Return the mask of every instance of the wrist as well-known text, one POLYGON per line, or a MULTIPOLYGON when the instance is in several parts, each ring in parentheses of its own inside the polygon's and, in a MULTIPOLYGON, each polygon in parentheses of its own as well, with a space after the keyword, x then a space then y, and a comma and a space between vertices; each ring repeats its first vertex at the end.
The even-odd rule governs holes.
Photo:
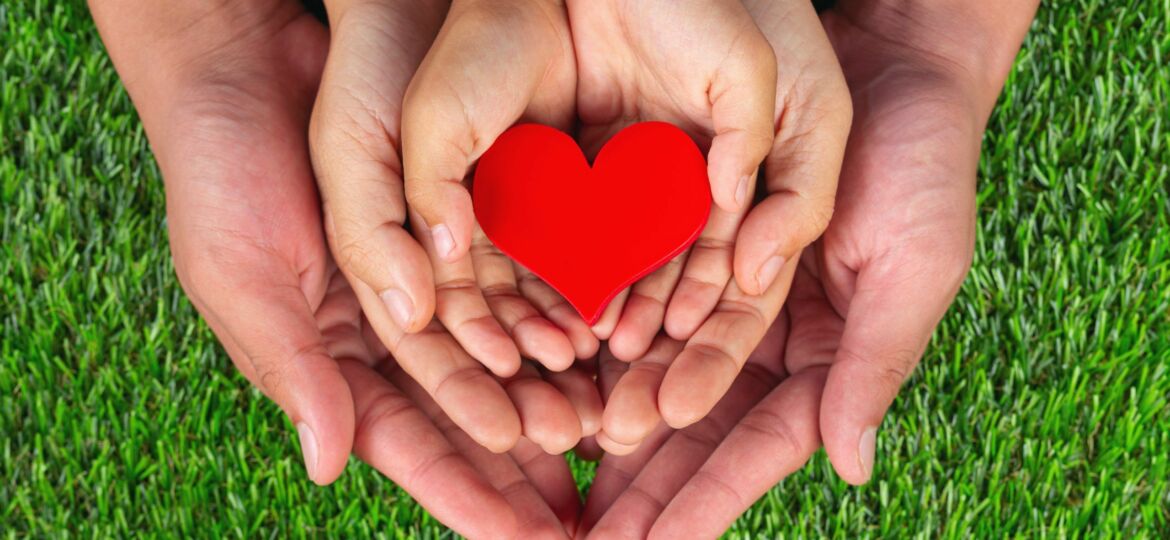
POLYGON ((111 59, 129 93, 137 104, 140 96, 164 95, 190 86, 208 65, 222 59, 224 50, 238 47, 252 39, 275 32, 302 12, 299 3, 273 0, 260 0, 245 2, 212 2, 205 0, 177 3, 165 2, 139 2, 124 0, 90 0, 90 9, 111 59))
POLYGON ((917 64, 954 80, 956 84, 964 86, 978 105, 990 112, 1006 79, 1038 5, 1039 0, 842 0, 837 11, 852 24, 904 56, 905 61, 917 64))
POLYGON ((440 21, 452 4, 452 0, 323 0, 331 28, 341 28, 347 15, 353 12, 363 13, 367 9, 378 11, 386 11, 408 17, 423 14, 429 16, 436 13, 440 13, 440 21))

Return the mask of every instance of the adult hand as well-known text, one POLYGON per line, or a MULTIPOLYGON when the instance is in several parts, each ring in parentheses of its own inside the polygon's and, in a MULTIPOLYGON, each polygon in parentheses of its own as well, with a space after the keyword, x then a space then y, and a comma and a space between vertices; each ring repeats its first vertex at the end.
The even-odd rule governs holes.
MULTIPOLYGON (((734 155, 752 172, 763 158, 767 196, 744 217, 747 209, 714 208, 709 226, 682 265, 682 257, 634 286, 608 345, 615 358, 629 360, 643 356, 662 323, 670 336, 687 344, 677 356, 636 367, 631 377, 621 383, 617 402, 608 402, 598 442, 610 452, 630 453, 661 417, 674 428, 687 426, 706 415, 730 386, 749 355, 774 320, 787 293, 800 250, 819 235, 832 212, 834 194, 851 113, 848 92, 829 43, 809 2, 783 0, 776 2, 698 2, 690 9, 703 9, 691 16, 648 4, 617 3, 624 8, 611 14, 623 24, 573 24, 582 71, 579 103, 587 142, 591 133, 606 133, 633 119, 666 119, 692 128, 695 134, 715 133, 709 156, 713 189, 718 194, 727 153, 761 143, 754 153, 734 155), (693 35, 709 35, 707 19, 718 20, 710 59, 702 54, 676 54, 693 35), (631 408, 626 395, 656 398, 656 407, 631 408), (688 75, 711 73, 715 78, 692 89, 688 75), (752 124, 741 128, 718 115, 730 111, 732 119, 752 124), (637 29, 616 37, 603 34, 613 28, 637 29), (755 110, 767 103, 764 113, 755 110)), ((590 5, 580 16, 597 18, 607 13, 590 5)))
POLYGON ((856 115, 844 166, 836 214, 816 250, 803 256, 783 318, 748 364, 762 367, 746 370, 737 383, 773 389, 748 412, 738 391, 731 391, 707 420, 682 433, 660 430, 632 456, 605 460, 599 470, 584 519, 586 528, 644 536, 716 536, 781 478, 801 467, 822 439, 834 468, 844 480, 858 485, 873 473, 876 428, 902 382, 916 364, 934 328, 957 291, 970 261, 974 228, 975 176, 982 130, 1037 4, 1002 1, 991 7, 931 3, 916 10, 894 9, 886 2, 844 2, 823 17, 853 91, 856 115))
MULTIPOLYGON (((329 2, 333 41, 313 116, 310 143, 323 198, 329 243, 374 329, 402 367, 430 393, 452 419, 476 440, 497 452, 511 448, 521 433, 551 453, 563 452, 598 427, 600 402, 581 390, 585 375, 574 370, 555 374, 546 383, 532 366, 522 366, 513 336, 527 355, 566 370, 575 353, 567 337, 519 295, 510 260, 490 252, 490 245, 472 253, 477 265, 436 262, 434 276, 425 250, 403 228, 406 212, 399 147, 413 148, 409 135, 425 141, 445 133, 432 117, 409 116, 426 105, 445 111, 450 102, 431 103, 440 94, 427 86, 463 71, 460 65, 465 28, 479 28, 481 13, 457 0, 448 17, 446 1, 381 0, 373 2, 329 2), (418 72, 416 97, 402 104, 411 78, 443 24, 445 28, 429 54, 437 57, 418 72), (462 347, 444 355, 422 354, 424 350, 447 345, 452 335, 462 347), (477 359, 508 380, 501 386, 474 360, 477 359), (429 321, 435 301, 440 324, 429 321), (442 58, 443 54, 455 54, 453 61, 442 58), (399 118, 407 114, 401 133, 399 118), (479 287, 489 292, 486 303, 479 287)), ((422 154, 415 160, 427 164, 441 157, 422 154)), ((428 236, 419 238, 429 250, 435 245, 428 236)), ((476 85, 443 89, 479 90, 476 85)))
POLYGON ((306 147, 308 117, 327 49, 327 30, 292 0, 237 4, 186 3, 169 8, 126 1, 92 1, 91 8, 111 56, 140 115, 165 180, 168 229, 175 266, 184 289, 243 374, 283 409, 297 428, 310 479, 324 485, 341 474, 351 450, 354 430, 354 407, 350 390, 331 355, 324 349, 314 312, 326 293, 328 257, 319 219, 319 206, 306 147))
MULTIPOLYGON (((327 32, 295 2, 225 4, 210 8, 198 4, 157 11, 132 2, 101 1, 91 6, 111 55, 141 115, 166 181, 169 227, 176 266, 183 285, 244 376, 277 401, 297 427, 310 479, 322 484, 332 481, 343 469, 351 450, 404 488, 439 519, 461 533, 473 537, 529 534, 561 538, 574 527, 579 503, 571 475, 560 456, 549 456, 525 440, 508 455, 492 455, 453 425, 413 383, 391 384, 383 374, 402 380, 402 371, 388 356, 362 317, 355 295, 331 261, 325 243, 305 139, 309 112, 326 52, 327 32)), ((453 358, 465 354, 449 335, 426 333, 401 352, 416 359, 453 358)), ((567 392, 591 381, 583 377, 553 382, 567 392)), ((533 401, 522 389, 518 401, 533 401)))
POLYGON ((532 121, 568 130, 573 120, 576 75, 565 10, 559 1, 454 0, 443 27, 407 90, 402 115, 402 142, 405 188, 416 236, 430 255, 435 275, 438 318, 473 356, 504 377, 519 366, 521 356, 534 359, 553 371, 565 370, 578 358, 594 356, 599 343, 587 326, 555 292, 494 248, 475 223, 470 196, 463 182, 471 166, 505 130, 518 121, 532 121))
MULTIPOLYGON (((336 359, 353 395, 356 420, 354 453, 398 484, 442 522, 463 535, 474 538, 514 538, 518 537, 565 538, 578 526, 580 500, 574 480, 565 460, 524 439, 506 454, 491 453, 456 426, 423 388, 390 357, 363 317, 358 300, 340 273, 334 273, 327 295, 316 312, 326 348, 336 359)), ((459 354, 459 346, 451 338, 436 340, 429 356, 459 354)), ((589 385, 592 380, 584 379, 577 382, 589 385)))

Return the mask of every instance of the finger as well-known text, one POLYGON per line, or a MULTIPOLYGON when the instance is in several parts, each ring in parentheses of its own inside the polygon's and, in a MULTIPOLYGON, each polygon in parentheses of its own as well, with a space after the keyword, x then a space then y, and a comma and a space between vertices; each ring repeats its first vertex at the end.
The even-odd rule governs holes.
MULTIPOLYGON (((683 430, 673 432, 644 465, 637 469, 637 474, 620 493, 593 528, 593 534, 600 538, 624 537, 629 538, 645 538, 656 518, 715 450, 727 434, 753 406, 778 385, 779 380, 772 371, 754 368, 737 378, 732 389, 703 420, 683 430)), ((614 461, 623 462, 627 457, 616 457, 614 461)), ((587 508, 585 520, 593 517, 587 508)), ((780 356, 781 352, 773 350, 772 355, 780 356)), ((681 537, 693 537, 689 533, 681 537)), ((604 486, 608 490, 615 486, 604 486)), ((599 477, 604 471, 599 470, 599 477)))
POLYGON ((581 439, 581 424, 572 405, 567 398, 553 386, 541 378, 536 368, 530 364, 525 364, 515 376, 503 381, 504 387, 516 407, 519 414, 524 436, 541 447, 549 454, 561 454, 574 447, 581 439))
POLYGON ((486 300, 492 314, 514 341, 523 357, 534 359, 552 371, 563 371, 572 365, 575 355, 572 343, 561 329, 543 317, 531 303, 521 295, 518 289, 511 259, 495 248, 477 226, 473 235, 471 253, 476 281, 486 300))
POLYGON ((777 87, 776 135, 764 164, 767 197, 748 214, 738 235, 735 251, 735 277, 741 289, 750 294, 761 294, 776 278, 782 268, 826 229, 833 212, 837 184, 852 118, 852 102, 843 76, 812 4, 793 4, 790 8, 759 18, 760 28, 774 44, 777 58, 796 43, 810 56, 805 62, 818 68, 814 70, 787 70, 777 87))
POLYGON ((455 426, 437 405, 415 382, 400 371, 395 371, 388 374, 392 382, 399 387, 427 414, 450 443, 506 500, 519 519, 515 530, 494 531, 486 537, 512 537, 563 538, 567 536, 557 516, 518 465, 511 455, 500 455, 488 451, 455 426))
MULTIPOLYGON (((712 414, 719 426, 730 426, 749 408, 774 388, 784 375, 784 354, 788 322, 782 313, 749 359, 748 365, 731 392, 732 398, 721 401, 712 414)), ((692 440, 694 433, 687 433, 682 436, 683 441, 675 442, 671 434, 676 433, 663 423, 659 423, 653 432, 643 442, 635 452, 627 456, 607 456, 600 465, 591 488, 582 519, 583 531, 592 528, 624 492, 660 449, 669 439, 674 447, 686 446, 686 440, 692 440)), ((644 483, 654 485, 653 474, 676 474, 681 481, 657 483, 659 491, 655 493, 637 492, 627 501, 631 508, 617 510, 609 523, 629 525, 633 536, 643 536, 652 524, 657 513, 654 508, 639 517, 640 498, 668 500, 673 494, 667 487, 684 483, 688 471, 698 466, 693 464, 706 457, 706 450, 692 448, 691 452, 680 455, 689 456, 682 469, 673 469, 667 465, 648 472, 644 483), (623 513, 629 517, 623 518, 618 515, 623 513)), ((718 440, 726 432, 717 430, 714 434, 718 440)), ((676 450, 670 450, 667 455, 679 455, 676 450)))
POLYGON ((788 378, 741 419, 696 473, 678 492, 661 513, 650 530, 650 538, 699 537, 719 537, 734 520, 780 480, 802 467, 820 446, 817 417, 826 369, 816 368, 788 378))
POLYGON ((751 30, 743 33, 728 57, 723 60, 708 92, 708 98, 712 106, 712 122, 715 133, 708 154, 708 172, 711 183, 713 200, 723 210, 734 213, 744 209, 750 201, 750 183, 772 145, 774 136, 773 115, 776 104, 776 56, 767 40, 757 31, 748 14, 736 3, 736 15, 744 17, 751 30))
POLYGON ((599 436, 598 441, 607 452, 618 455, 629 454, 662 422, 658 409, 658 393, 661 382, 669 365, 683 348, 684 343, 660 335, 645 356, 632 363, 611 391, 602 418, 602 434, 605 438, 599 436), (607 442, 617 443, 612 447, 607 442))
POLYGON ((618 321, 609 339, 609 349, 615 358, 626 361, 634 361, 645 354, 661 328, 667 304, 683 270, 684 262, 688 261, 687 253, 683 253, 675 257, 666 264, 633 285, 623 307, 618 321))
POLYGON ((244 375, 281 407, 297 430, 308 476, 316 483, 323 485, 334 481, 343 470, 352 448, 354 428, 353 402, 348 385, 340 373, 336 362, 326 349, 311 307, 303 294, 298 276, 282 263, 273 262, 252 268, 233 267, 229 273, 201 266, 185 271, 185 287, 193 292, 212 327, 226 344, 231 343, 230 356, 244 375))
POLYGON ((784 270, 785 278, 775 281, 764 295, 754 296, 745 294, 732 282, 713 313, 688 342, 684 349, 672 363, 663 380, 658 398, 659 410, 668 425, 679 428, 689 425, 706 415, 730 387, 746 361, 777 317, 797 266, 796 261, 791 261, 784 270))
POLYGON ((538 310, 541 314, 559 327, 570 339, 577 359, 593 358, 598 352, 600 345, 599 340, 584 320, 568 302, 550 286, 537 276, 519 265, 514 264, 513 269, 517 276, 519 290, 538 310))
POLYGON ((603 410, 603 406, 598 388, 591 375, 582 368, 574 366, 565 371, 544 373, 544 378, 567 398, 580 420, 582 437, 588 437, 596 434, 601 427, 603 410))
POLYGON ((598 321, 591 326, 591 332, 600 340, 608 340, 612 335, 620 318, 631 289, 628 287, 614 297, 610 304, 606 307, 598 321))
MULTIPOLYGON (((501 386, 472 358, 462 348, 438 322, 433 322, 418 333, 406 334, 378 313, 366 313, 371 327, 402 369, 420 384, 454 422, 480 444, 496 452, 503 452, 513 447, 521 434, 520 420, 513 404, 501 386)), ((359 281, 352 286, 359 299, 366 300, 376 294, 359 281)))
MULTIPOLYGON (((493 314, 480 289, 472 258, 468 256, 451 262, 435 259, 433 265, 436 293, 436 315, 443 325, 468 353, 498 376, 505 377, 513 375, 520 366, 520 353, 514 342, 493 314)), ((434 241, 426 234, 421 232, 417 238, 426 251, 433 255, 435 251, 434 241)))
POLYGON ((629 368, 629 364, 616 359, 608 349, 608 346, 603 345, 598 355, 597 378, 598 387, 602 400, 603 404, 607 404, 610 396, 614 388, 629 368))
POLYGON ((378 373, 358 362, 346 360, 341 362, 341 371, 353 390, 356 415, 359 419, 353 450, 358 457, 398 484, 440 521, 465 536, 474 538, 498 535, 508 531, 518 531, 518 517, 504 497, 473 468, 415 404, 378 373))
POLYGON ((437 37, 410 84, 404 100, 402 126, 407 200, 432 238, 438 260, 450 262, 463 258, 470 246, 474 221, 471 197, 462 182, 470 165, 487 149, 502 132, 526 114, 532 120, 553 125, 568 125, 576 79, 572 56, 562 54, 572 48, 563 11, 536 2, 512 4, 506 12, 492 2, 454 2, 437 37))
POLYGON ((607 454, 601 460, 588 493, 585 506, 582 513, 579 537, 587 536, 618 497, 622 494, 638 475, 647 462, 649 462, 674 431, 663 423, 659 423, 651 434, 633 451, 624 455, 607 454))
MULTIPOLYGON (((429 261, 422 249, 402 227, 406 216, 401 164, 397 150, 398 122, 385 125, 380 116, 396 118, 399 99, 384 104, 376 93, 376 104, 357 97, 351 88, 353 80, 363 80, 367 75, 351 60, 368 57, 368 40, 355 41, 350 33, 343 33, 343 39, 334 40, 335 53, 329 56, 310 125, 310 147, 321 196, 326 232, 335 259, 351 278, 360 280, 378 293, 376 300, 363 306, 367 311, 377 310, 387 315, 401 328, 409 332, 418 331, 432 318, 434 307, 434 288, 429 261), (371 112, 387 109, 379 115, 371 112)), ((394 81, 382 81, 386 86, 395 87, 394 81)))
MULTIPOLYGON (((670 336, 681 341, 688 340, 713 310, 731 278, 734 242, 740 223, 747 211, 746 207, 738 212, 732 213, 713 206, 708 224, 692 247, 681 277, 670 299, 662 326, 670 336)), ((749 199, 754 192, 754 174, 749 189, 749 199)))
POLYGON ((562 456, 547 453, 531 442, 523 440, 509 453, 526 477, 560 521, 566 532, 572 536, 578 526, 581 509, 580 493, 567 462, 562 456))
POLYGON ((873 471, 877 428, 900 387, 916 366, 935 328, 953 299, 966 273, 966 263, 952 263, 953 257, 936 257, 938 253, 963 252, 963 247, 943 246, 923 249, 920 256, 898 255, 872 261, 857 274, 855 293, 849 304, 840 344, 826 383, 820 421, 827 454, 841 478, 853 485, 867 482, 873 471))

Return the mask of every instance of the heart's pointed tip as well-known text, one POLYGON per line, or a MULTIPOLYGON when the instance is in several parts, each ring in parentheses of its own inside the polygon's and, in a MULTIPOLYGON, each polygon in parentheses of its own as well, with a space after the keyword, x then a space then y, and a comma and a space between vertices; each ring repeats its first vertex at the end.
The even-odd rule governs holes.
POLYGON ((596 309, 593 313, 588 315, 574 305, 574 308, 582 318, 588 326, 593 327, 599 322, 603 315, 605 306, 596 309))

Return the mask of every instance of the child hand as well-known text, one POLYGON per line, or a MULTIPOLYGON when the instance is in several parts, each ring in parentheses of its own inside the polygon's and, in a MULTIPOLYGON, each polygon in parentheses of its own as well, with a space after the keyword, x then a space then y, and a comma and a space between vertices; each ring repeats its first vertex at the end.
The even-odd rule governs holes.
MULTIPOLYGON (((474 280, 466 290, 451 286, 449 267, 437 267, 439 313, 447 329, 432 320, 436 282, 425 250, 402 228, 406 213, 398 148, 400 114, 408 82, 436 36, 446 13, 446 3, 388 0, 350 5, 339 1, 330 5, 332 35, 329 56, 313 111, 310 145, 323 203, 329 244, 359 300, 370 326, 408 374, 435 399, 452 420, 484 446, 499 452, 513 447, 521 433, 551 453, 573 446, 583 433, 592 434, 599 424, 600 400, 582 391, 582 376, 573 370, 543 378, 532 367, 521 369, 519 352, 488 313, 478 325, 495 325, 494 343, 474 334, 475 326, 453 324, 451 294, 480 294, 474 280), (499 343, 511 348, 505 359, 489 365, 506 380, 491 378, 477 361, 499 343)), ((547 327, 562 343, 540 344, 539 352, 551 351, 565 358, 559 368, 572 361, 573 349, 561 332, 538 315, 533 307, 501 285, 494 289, 492 307, 508 311, 510 327, 518 337, 528 337, 547 327)), ((479 277, 502 282, 501 274, 511 275, 510 263, 501 257, 490 257, 495 264, 479 277)), ((564 313, 554 297, 534 295, 550 313, 564 313)), ((579 330, 597 345, 583 321, 579 330)))
POLYGON ((599 345, 585 324, 552 290, 516 266, 488 241, 475 222, 470 195, 463 183, 470 167, 506 129, 518 121, 530 121, 567 129, 574 117, 575 66, 565 11, 558 1, 546 0, 519 2, 511 0, 455 0, 437 38, 407 90, 403 108, 402 137, 406 193, 415 234, 431 259, 435 279, 437 316, 469 353, 502 377, 518 370, 521 356, 534 359, 555 372, 568 368, 576 357, 590 357, 599 345), (519 293, 519 284, 523 284, 532 303, 519 293))
POLYGON ((715 204, 707 226, 691 250, 634 285, 627 295, 615 300, 595 328, 600 338, 610 340, 609 348, 616 357, 630 362, 644 354, 661 328, 677 339, 686 340, 710 314, 732 275, 731 254, 739 225, 751 199, 758 168, 772 146, 776 90, 776 62, 772 48, 738 0, 703 0, 680 3, 661 0, 626 2, 615 0, 568 0, 578 66, 578 107, 581 123, 580 140, 588 155, 593 155, 618 131, 636 121, 661 120, 680 126, 708 151, 708 172, 715 204))
MULTIPOLYGON (((748 212, 714 208, 708 226, 683 265, 681 259, 636 284, 608 343, 613 356, 628 361, 647 355, 662 319, 667 335, 686 344, 677 354, 649 353, 656 361, 640 370, 642 375, 621 383, 623 395, 652 396, 657 409, 647 418, 645 406, 625 413, 621 401, 608 404, 599 441, 610 441, 607 450, 629 453, 661 416, 671 427, 684 427, 705 416, 726 391, 781 309, 801 250, 822 232, 830 217, 851 116, 850 97, 833 52, 811 5, 800 0, 744 2, 754 20, 745 31, 735 4, 723 6, 723 21, 740 30, 715 66, 721 68, 741 62, 741 54, 755 54, 755 32, 762 31, 771 53, 762 56, 779 61, 769 90, 775 106, 764 115, 770 141, 765 150, 764 183, 769 195, 748 212)), ((705 102, 693 97, 691 108, 650 107, 658 102, 642 95, 642 88, 617 84, 639 78, 610 76, 605 69, 590 77, 589 25, 573 20, 581 77, 579 103, 583 121, 621 122, 644 111, 673 115, 668 120, 722 133, 692 113, 705 102)), ((640 10, 655 2, 642 2, 623 15, 626 27, 633 28, 638 19, 650 27, 628 32, 631 36, 655 36, 657 47, 650 41, 630 50, 653 59, 659 71, 670 63, 669 51, 680 50, 691 36, 703 36, 705 47, 722 34, 692 20, 701 18, 701 13, 686 18, 686 10, 640 10), (672 14, 666 23, 653 15, 672 14)), ((714 193, 719 191, 717 146, 713 141, 709 159, 714 193)), ((752 70, 740 67, 741 85, 754 90, 762 78, 752 70)), ((703 54, 672 55, 696 73, 703 54)), ((718 2, 698 2, 705 5, 706 20, 718 2)), ((621 40, 597 37, 595 43, 607 45, 621 40)), ((607 54, 593 64, 606 67, 607 54)), ((603 122, 594 129, 614 129, 603 122)), ((650 81, 663 80, 665 76, 657 73, 650 81)), ((601 13, 580 9, 585 16, 601 13)))

